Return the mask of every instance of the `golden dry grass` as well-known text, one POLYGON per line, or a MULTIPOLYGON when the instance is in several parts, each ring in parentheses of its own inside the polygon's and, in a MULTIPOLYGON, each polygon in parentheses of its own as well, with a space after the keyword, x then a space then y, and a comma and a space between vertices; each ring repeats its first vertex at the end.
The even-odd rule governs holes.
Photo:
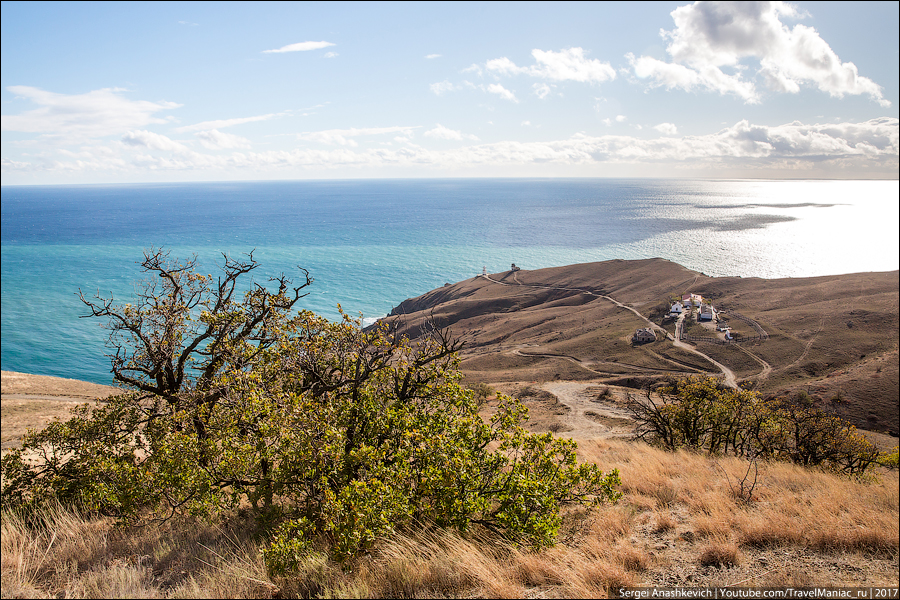
POLYGON ((734 458, 712 458, 687 452, 668 453, 648 446, 617 440, 597 440, 581 443, 581 458, 622 471, 624 498, 618 505, 568 511, 556 547, 537 552, 511 546, 495 538, 422 527, 380 540, 372 552, 342 567, 320 554, 311 554, 295 576, 274 580, 267 575, 249 521, 237 515, 218 525, 186 520, 138 529, 119 529, 109 520, 83 517, 58 508, 47 513, 38 527, 28 527, 13 514, 2 514, 2 597, 233 597, 603 597, 625 585, 898 585, 898 473, 881 472, 879 481, 859 482, 782 463, 761 465, 759 483, 750 502, 736 500, 730 486, 747 471, 744 462, 734 458))

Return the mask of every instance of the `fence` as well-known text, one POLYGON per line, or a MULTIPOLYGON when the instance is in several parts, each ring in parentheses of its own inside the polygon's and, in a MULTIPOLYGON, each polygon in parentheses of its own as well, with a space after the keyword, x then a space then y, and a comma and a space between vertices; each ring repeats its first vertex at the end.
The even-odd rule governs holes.
POLYGON ((738 343, 763 341, 769 338, 767 332, 754 320, 739 313, 733 311, 719 308, 718 313, 725 313, 729 316, 744 322, 751 326, 758 334, 754 336, 736 336, 729 340, 723 340, 716 337, 686 334, 682 333, 680 339, 684 341, 713 343, 723 345, 738 343))
POLYGON ((682 334, 681 339, 683 341, 700 342, 713 343, 723 345, 746 342, 762 341, 769 338, 766 336, 758 335, 756 336, 738 336, 734 337, 730 340, 723 340, 718 338, 706 336, 696 336, 694 335, 682 334))
POLYGON ((753 338, 748 339, 768 339, 768 334, 756 321, 736 312, 724 309, 720 309, 719 312, 724 312, 731 317, 731 316, 752 326, 758 335, 753 338))

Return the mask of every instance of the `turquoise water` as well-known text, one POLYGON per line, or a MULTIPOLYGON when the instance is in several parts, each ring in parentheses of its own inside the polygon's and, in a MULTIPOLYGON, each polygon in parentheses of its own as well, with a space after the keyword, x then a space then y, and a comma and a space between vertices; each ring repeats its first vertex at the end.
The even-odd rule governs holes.
POLYGON ((512 262, 526 269, 612 259, 663 257, 713 276, 797 277, 898 269, 898 181, 792 181, 568 180, 406 180, 2 187, 2 368, 107 383, 111 380, 104 346, 105 332, 96 320, 78 318, 86 312, 76 296, 78 289, 127 301, 141 275, 137 264, 146 248, 163 245, 177 256, 198 255, 204 271, 214 273, 223 252, 236 255, 252 251, 261 264, 257 279, 307 267, 315 281, 302 306, 333 318, 339 302, 346 311, 374 320, 405 299, 482 272, 506 271, 512 262))

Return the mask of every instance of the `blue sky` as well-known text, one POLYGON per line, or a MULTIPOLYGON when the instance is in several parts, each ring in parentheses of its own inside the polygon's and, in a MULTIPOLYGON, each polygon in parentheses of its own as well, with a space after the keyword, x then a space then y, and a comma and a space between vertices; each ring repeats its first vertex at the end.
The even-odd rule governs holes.
POLYGON ((32 184, 389 177, 634 177, 898 178, 898 141, 898 3, 826 2, 770 3, 315 3, 2 3, 2 184, 32 184))

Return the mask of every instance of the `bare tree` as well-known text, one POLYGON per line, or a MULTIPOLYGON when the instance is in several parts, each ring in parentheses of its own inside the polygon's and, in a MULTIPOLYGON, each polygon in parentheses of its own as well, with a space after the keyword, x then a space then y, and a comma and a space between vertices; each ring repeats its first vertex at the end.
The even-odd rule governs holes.
POLYGON ((145 252, 141 267, 150 276, 138 291, 134 304, 116 304, 112 296, 104 298, 98 293, 89 300, 80 289, 78 295, 91 312, 84 317, 101 317, 109 319, 105 326, 110 330, 108 345, 114 353, 110 355, 114 379, 128 387, 163 398, 169 405, 177 405, 181 394, 187 389, 209 396, 214 378, 227 360, 250 363, 258 352, 272 345, 276 339, 274 334, 299 299, 306 295, 300 292, 312 283, 307 270, 298 267, 303 275, 298 286, 283 274, 268 280, 278 288, 271 292, 263 285, 251 281, 250 289, 241 295, 238 291, 238 281, 259 266, 251 251, 244 259, 235 259, 223 254, 222 272, 214 283, 212 275, 198 274, 196 255, 184 262, 172 259, 169 252, 151 247, 145 252))

